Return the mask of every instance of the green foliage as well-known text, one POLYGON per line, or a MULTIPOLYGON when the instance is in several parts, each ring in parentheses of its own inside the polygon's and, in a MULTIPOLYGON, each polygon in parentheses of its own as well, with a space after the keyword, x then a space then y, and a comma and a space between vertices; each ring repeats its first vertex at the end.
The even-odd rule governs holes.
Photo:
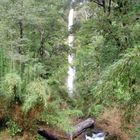
POLYGON ((48 104, 48 106, 41 115, 40 118, 41 121, 46 121, 49 126, 54 127, 60 128, 61 130, 65 131, 69 132, 68 131, 72 129, 72 122, 71 118, 74 117, 79 117, 83 115, 83 114, 80 110, 72 109, 64 108, 66 109, 61 109, 60 104, 61 106, 65 106, 62 104, 62 105, 59 103, 63 101, 60 101, 62 100, 54 102, 48 104))
POLYGON ((139 123, 134 131, 136 131, 134 133, 135 137, 134 140, 140 140, 140 125, 139 123))
POLYGON ((37 135, 35 140, 44 140, 44 138, 38 134, 39 135, 37 135))
POLYGON ((21 84, 21 80, 20 76, 15 73, 8 73, 10 74, 6 74, 3 81, 2 82, 2 88, 3 92, 7 95, 5 96, 12 96, 13 95, 15 91, 14 90, 15 87, 19 89, 20 89, 21 84))
POLYGON ((124 117, 134 114, 133 113, 139 104, 140 97, 139 94, 139 69, 140 65, 139 60, 140 51, 139 50, 139 35, 138 26, 140 25, 138 21, 138 14, 140 11, 139 7, 138 9, 139 2, 129 1, 121 1, 112 1, 111 10, 110 16, 107 14, 96 8, 96 4, 91 2, 88 6, 97 14, 87 19, 82 22, 79 30, 76 34, 77 39, 76 42, 77 46, 76 55, 76 67, 77 71, 76 88, 81 98, 77 102, 79 107, 88 115, 93 115, 97 116, 103 111, 104 107, 111 106, 119 106, 119 108, 124 109, 126 112, 124 117), (82 104, 87 104, 87 100, 89 104, 85 106, 82 104))
MULTIPOLYGON (((139 42, 140 35, 139 31, 140 25, 139 21, 140 5, 140 1, 128 0, 112 0, 111 9, 110 14, 108 11, 108 0, 106 3, 106 10, 105 12, 92 1, 80 6, 75 2, 74 6, 77 11, 75 20, 75 24, 73 28, 75 36, 74 48, 73 53, 75 53, 75 60, 74 64, 76 68, 76 95, 75 99, 69 99, 65 85, 67 69, 67 54, 71 51, 65 43, 67 36, 67 26, 68 5, 70 4, 68 0, 14 0, 0 0, 0 14, 1 18, 0 23, 0 100, 0 106, 2 109, 0 116, 8 115, 11 119, 8 123, 8 125, 11 135, 13 136, 22 131, 12 119, 12 113, 9 112, 14 109, 15 104, 20 108, 17 112, 22 108, 23 113, 20 117, 25 118, 22 120, 28 122, 26 117, 31 116, 31 122, 37 119, 40 121, 46 122, 50 126, 60 128, 67 131, 71 130, 73 117, 88 116, 94 116, 98 117, 104 108, 111 106, 115 106, 125 111, 124 117, 130 120, 139 104, 140 96, 139 92, 140 90, 140 70, 140 40, 139 42), (32 114, 34 110, 36 114, 32 114)), ((41 139, 39 136, 37 139, 41 139)))
POLYGON ((96 117, 101 113, 103 109, 103 105, 101 104, 94 104, 90 106, 88 110, 89 115, 92 115, 96 117))
POLYGON ((11 136, 15 136, 17 134, 22 132, 22 129, 16 124, 17 123, 11 120, 10 120, 6 123, 8 127, 8 130, 11 136))
MULTIPOLYGON (((96 96, 101 96, 100 94, 104 93, 102 96, 104 100, 104 102, 109 100, 105 99, 108 98, 108 99, 112 97, 112 101, 113 101, 117 99, 121 104, 125 104, 128 101, 133 97, 133 93, 139 101, 139 97, 138 94, 139 90, 137 86, 139 84, 139 80, 137 79, 139 74, 139 72, 138 70, 140 66, 139 61, 140 52, 139 47, 135 47, 134 49, 127 51, 129 52, 125 54, 123 58, 118 61, 110 66, 106 71, 104 71, 102 78, 103 79, 99 81, 95 90, 96 96), (135 90, 134 93, 131 92, 132 88, 136 89, 135 90), (136 80, 136 82, 134 83, 130 83, 134 81, 131 80, 136 80), (114 95, 109 95, 112 93, 114 95), (114 97, 114 100, 113 99, 114 97)), ((137 101, 134 102, 137 103, 137 101)))
POLYGON ((47 105, 47 101, 50 96, 49 93, 49 89, 48 89, 49 87, 47 85, 46 80, 38 79, 35 80, 37 81, 31 81, 33 82, 29 83, 26 89, 27 94, 25 96, 25 101, 23 107, 23 111, 26 112, 27 112, 36 105, 41 103, 42 104, 46 107, 47 105))
MULTIPOLYGON (((22 1, 15 0, 11 1, 7 0, 5 1, 0 1, 0 13, 1 17, 0 26, 0 36, 1 34, 0 43, 0 93, 3 92, 0 99, 1 105, 1 109, 7 107, 6 114, 11 118, 13 117, 11 112, 15 107, 15 103, 24 113, 20 117, 24 117, 23 122, 32 109, 37 110, 37 113, 42 113, 48 106, 52 102, 48 99, 52 99, 54 103, 57 99, 65 98, 64 95, 66 95, 66 90, 64 85, 65 81, 63 81, 65 77, 68 47, 64 44, 67 37, 67 28, 65 20, 65 10, 68 4, 67 0, 58 1, 60 0, 39 1, 37 0, 20 0, 22 1), (42 110, 38 111, 38 107, 42 108, 42 110), (20 100, 20 104, 18 104, 17 100, 20 100)), ((11 128, 12 133, 16 133, 17 129, 15 124, 13 124, 15 128, 11 128)), ((52 119, 55 114, 52 113, 52 119)), ((61 117, 61 115, 58 116, 61 117)))

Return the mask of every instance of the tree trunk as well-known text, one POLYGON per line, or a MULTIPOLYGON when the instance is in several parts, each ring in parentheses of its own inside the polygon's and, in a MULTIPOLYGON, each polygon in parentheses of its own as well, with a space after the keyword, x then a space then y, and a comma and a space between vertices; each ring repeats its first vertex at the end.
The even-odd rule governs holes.
POLYGON ((38 55, 42 58, 44 58, 45 52, 44 48, 45 38, 45 31, 40 31, 40 48, 38 50, 38 55))
POLYGON ((111 0, 109 0, 109 4, 108 11, 108 17, 110 15, 111 11, 111 0))
MULTIPOLYGON (((19 22, 19 36, 21 40, 23 37, 23 24, 21 20, 19 22)), ((22 51, 20 47, 19 46, 18 49, 18 53, 20 53, 21 55, 22 51)))
POLYGON ((59 140, 57 137, 51 134, 50 133, 43 129, 39 129, 38 131, 38 135, 39 134, 48 140, 59 140))
MULTIPOLYGON (((73 128, 71 132, 68 132, 66 137, 63 137, 63 139, 75 140, 73 139, 79 136, 79 135, 85 131, 85 130, 94 126, 94 120, 90 118, 88 119, 84 121, 83 121, 75 126, 73 128)), ((38 135, 39 134, 48 140, 60 140, 59 137, 60 136, 55 136, 43 129, 39 129, 38 131, 38 135)))
POLYGON ((73 127, 72 131, 68 133, 70 134, 67 135, 69 135, 69 139, 72 140, 77 137, 82 133, 88 128, 90 128, 94 126, 94 120, 90 118, 80 123, 73 127))
POLYGON ((22 40, 23 36, 23 25, 22 21, 19 21, 20 34, 20 37, 22 40))

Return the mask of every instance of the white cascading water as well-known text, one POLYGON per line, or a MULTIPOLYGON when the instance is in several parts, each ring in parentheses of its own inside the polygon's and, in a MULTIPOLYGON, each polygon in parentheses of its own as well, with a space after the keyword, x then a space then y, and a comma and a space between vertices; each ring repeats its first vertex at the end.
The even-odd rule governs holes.
MULTIPOLYGON (((68 93, 69 97, 73 97, 74 93, 73 95, 74 91, 74 82, 76 71, 76 70, 73 64, 74 58, 74 54, 70 52, 68 55, 68 70, 67 85, 68 93)), ((74 9, 75 8, 71 7, 69 12, 68 19, 68 30, 69 34, 68 39, 68 45, 70 50, 72 50, 73 46, 74 38, 74 34, 73 36, 72 30, 74 22, 74 9)), ((105 138, 105 134, 101 132, 99 133, 93 133, 92 136, 85 135, 85 140, 104 140, 105 138)), ((81 4, 85 3, 85 0, 80 0, 82 1, 78 4, 83 5, 81 4)), ((71 2, 71 6, 75 1, 76 3, 76 0, 72 0, 71 2)))
POLYGON ((103 132, 98 132, 100 133, 95 133, 97 134, 93 133, 92 136, 89 136, 85 135, 85 140, 105 140, 105 133, 103 132))
MULTIPOLYGON (((69 97, 72 97, 74 94, 73 95, 74 91, 74 83, 76 72, 76 70, 74 66, 73 67, 74 55, 75 54, 71 53, 68 55, 68 66, 69 64, 68 69, 67 85, 68 93, 69 97)), ((71 6, 68 17, 68 30, 69 34, 68 39, 68 45, 71 51, 73 47, 74 36, 72 32, 72 30, 74 22, 74 12, 75 12, 73 7, 72 5, 77 1, 75 0, 71 0, 71 6)), ((85 1, 86 0, 81 0, 80 5, 82 5, 85 1)))
MULTIPOLYGON (((71 53, 68 55, 68 65, 69 63, 68 70, 68 75, 67 82, 67 86, 69 97, 72 97, 73 96, 74 88, 74 83, 75 75, 76 71, 74 65, 73 67, 74 55, 75 54, 71 53)), ((68 31, 71 32, 72 30, 72 29, 74 22, 74 10, 72 7, 69 12, 68 19, 68 31)), ((73 47, 73 45, 74 37, 72 33, 70 33, 68 37, 68 45, 70 49, 70 51, 73 47)), ((73 0, 72 2, 74 2, 73 0)))
MULTIPOLYGON (((68 55, 68 70, 67 85, 68 93, 69 97, 73 97, 74 87, 74 80, 75 78, 76 70, 73 64, 74 58, 74 54, 70 52, 68 55)), ((68 45, 70 50, 72 50, 73 46, 74 38, 74 34, 73 36, 72 30, 74 22, 74 12, 75 12, 73 7, 71 7, 69 12, 68 19, 68 30, 69 34, 68 39, 68 45)), ((98 132, 100 133, 93 133, 92 136, 85 135, 85 140, 104 140, 105 138, 105 134, 102 132, 98 132)), ((85 3, 85 0, 81 0, 81 2, 79 4, 81 5, 85 3)), ((76 3, 76 0, 72 0, 71 2, 71 6, 75 1, 76 3)))

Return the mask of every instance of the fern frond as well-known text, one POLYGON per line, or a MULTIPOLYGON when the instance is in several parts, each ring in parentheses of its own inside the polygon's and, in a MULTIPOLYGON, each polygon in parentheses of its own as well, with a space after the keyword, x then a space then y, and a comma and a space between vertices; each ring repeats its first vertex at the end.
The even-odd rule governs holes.
POLYGON ((45 108, 47 105, 47 101, 50 96, 49 88, 47 84, 46 80, 40 79, 36 79, 36 81, 34 81, 30 82, 26 88, 26 92, 27 94, 25 96, 25 100, 23 106, 23 111, 26 112, 27 112, 36 105, 38 104, 42 104, 45 108))

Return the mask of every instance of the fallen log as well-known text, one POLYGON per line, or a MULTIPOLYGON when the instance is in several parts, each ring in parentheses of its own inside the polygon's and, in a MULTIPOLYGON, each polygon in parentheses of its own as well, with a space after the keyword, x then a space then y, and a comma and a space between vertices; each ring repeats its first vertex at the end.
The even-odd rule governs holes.
POLYGON ((86 120, 81 122, 72 128, 71 132, 68 133, 69 139, 70 140, 72 140, 77 137, 87 129, 93 127, 94 127, 94 120, 90 118, 86 120))
MULTIPOLYGON (((74 126, 70 132, 68 132, 66 137, 64 138, 71 140, 75 140, 73 139, 79 136, 79 135, 85 131, 85 130, 94 126, 94 120, 90 118, 86 120, 81 122, 75 126, 74 126)), ((41 128, 39 129, 38 130, 38 134, 39 134, 48 140, 59 140, 59 137, 57 136, 52 135, 50 132, 48 132, 45 130, 41 128)))
POLYGON ((51 134, 45 130, 41 128, 39 130, 38 128, 38 132, 37 130, 38 134, 39 134, 43 137, 48 140, 59 140, 57 137, 51 134))

